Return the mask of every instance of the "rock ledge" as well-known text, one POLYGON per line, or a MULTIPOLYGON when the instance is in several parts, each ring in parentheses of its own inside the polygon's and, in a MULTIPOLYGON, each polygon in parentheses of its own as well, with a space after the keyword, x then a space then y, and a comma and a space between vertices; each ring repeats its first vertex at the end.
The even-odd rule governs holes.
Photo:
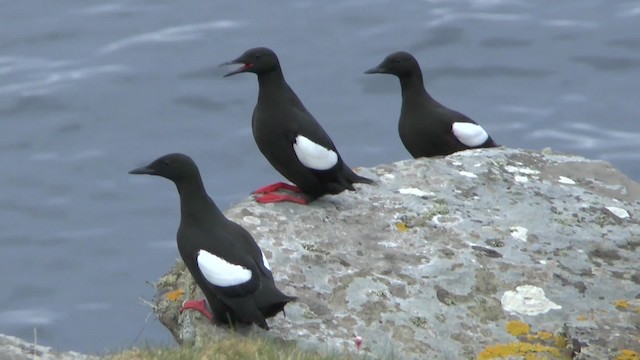
MULTIPOLYGON (((226 211, 226 215, 252 232, 273 267, 277 283, 285 293, 299 297, 299 301, 286 307, 287 315, 271 319, 269 336, 297 342, 301 345, 357 352, 353 340, 356 335, 364 340, 361 351, 374 358, 392 355, 404 359, 488 359, 537 353, 552 359, 610 359, 640 351, 640 273, 638 249, 640 245, 640 186, 605 162, 561 154, 501 148, 465 151, 444 158, 409 160, 357 171, 378 181, 378 186, 359 186, 358 191, 323 197, 309 206, 290 204, 257 204, 249 198, 226 211)), ((200 343, 216 336, 225 336, 226 330, 212 326, 192 311, 179 316, 177 311, 185 297, 201 296, 180 261, 157 284, 156 313, 179 343, 200 343)))

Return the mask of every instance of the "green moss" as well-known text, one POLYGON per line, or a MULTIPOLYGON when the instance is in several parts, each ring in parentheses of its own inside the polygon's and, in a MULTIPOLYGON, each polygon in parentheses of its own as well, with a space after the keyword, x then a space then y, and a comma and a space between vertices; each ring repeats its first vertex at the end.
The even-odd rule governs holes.
POLYGON ((378 290, 372 291, 373 293, 374 294, 381 298, 388 299, 389 297, 386 291, 381 289, 382 290, 378 290))
POLYGON ((500 247, 504 247, 505 245, 504 241, 501 240, 496 238, 492 238, 494 239, 487 239, 485 242, 487 245, 500 248, 500 247))
POLYGON ((426 318, 419 316, 415 316, 410 319, 411 323, 415 326, 419 328, 423 328, 424 329, 428 328, 428 322, 426 318))
POLYGON ((319 248, 314 244, 310 243, 308 244, 302 244, 303 249, 307 250, 307 251, 321 254, 327 256, 331 254, 327 251, 319 248))
POLYGON ((309 319, 313 319, 317 318, 317 316, 314 312, 309 309, 305 308, 302 313, 302 317, 309 319))
POLYGON ((438 198, 433 201, 433 205, 432 208, 427 211, 422 217, 428 220, 430 220, 434 217, 438 215, 445 215, 449 214, 449 209, 447 204, 445 200, 443 199, 438 198))
POLYGON ((603 214, 599 214, 594 218, 594 222, 600 226, 600 227, 604 227, 605 226, 609 223, 609 217, 603 214))

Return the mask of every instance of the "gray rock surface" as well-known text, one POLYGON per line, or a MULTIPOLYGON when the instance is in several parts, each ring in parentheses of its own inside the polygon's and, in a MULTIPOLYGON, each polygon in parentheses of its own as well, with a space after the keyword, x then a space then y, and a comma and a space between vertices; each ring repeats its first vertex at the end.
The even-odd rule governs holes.
POLYGON ((89 360, 98 359, 98 357, 80 354, 75 352, 58 352, 48 347, 33 344, 12 336, 0 334, 0 359, 3 360, 65 360, 89 360))
MULTIPOLYGON (((535 354, 552 359, 569 359, 573 350, 577 359, 614 359, 625 350, 640 352, 640 224, 640 186, 608 164, 570 155, 502 148, 465 151, 444 158, 411 160, 356 171, 379 182, 377 186, 358 186, 358 191, 323 197, 309 206, 286 203, 261 205, 248 198, 225 213, 252 233, 270 261, 279 287, 300 300, 287 306, 286 315, 271 319, 269 336, 294 341, 307 346, 356 352, 354 336, 363 337, 362 352, 371 358, 393 356, 403 359, 488 359, 506 356, 517 359, 535 354)), ((180 261, 157 285, 156 315, 180 343, 199 343, 226 333, 225 328, 216 328, 195 312, 177 313, 184 299, 201 296, 180 261)))

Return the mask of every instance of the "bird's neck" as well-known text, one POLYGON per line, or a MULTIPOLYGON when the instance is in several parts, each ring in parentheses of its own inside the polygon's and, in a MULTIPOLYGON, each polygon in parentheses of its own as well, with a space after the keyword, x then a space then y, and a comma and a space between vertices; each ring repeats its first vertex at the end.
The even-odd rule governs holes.
POLYGON ((404 76, 400 76, 401 89, 402 93, 403 102, 428 101, 432 99, 426 90, 424 86, 422 74, 418 71, 404 76))
POLYGON ((259 88, 258 101, 267 97, 271 97, 278 94, 286 94, 292 90, 290 88, 284 79, 284 75, 279 67, 272 71, 267 73, 263 73, 258 75, 259 88))
POLYGON ((202 218, 209 218, 212 216, 223 216, 221 212, 217 207, 211 198, 207 194, 201 179, 199 177, 196 179, 186 179, 175 183, 176 184, 180 197, 181 215, 183 220, 192 220, 202 218))

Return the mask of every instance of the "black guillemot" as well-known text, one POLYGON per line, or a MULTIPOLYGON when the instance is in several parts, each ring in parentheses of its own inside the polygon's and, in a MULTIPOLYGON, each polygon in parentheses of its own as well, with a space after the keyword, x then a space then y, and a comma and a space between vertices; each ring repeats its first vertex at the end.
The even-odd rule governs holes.
POLYGON ((438 102, 429 95, 424 86, 422 74, 419 64, 413 56, 406 52, 396 52, 387 56, 381 64, 365 72, 367 74, 383 73, 397 76, 400 80, 402 95, 402 103, 398 128, 400 137, 405 147, 414 158, 448 155, 458 151, 475 148, 486 148, 498 146, 483 128, 471 119, 463 114, 448 108, 438 102))
POLYGON ((184 303, 182 311, 189 308, 199 311, 214 323, 235 324, 254 324, 268 331, 268 326, 265 319, 274 316, 283 311, 286 304, 296 298, 284 294, 276 288, 270 266, 264 254, 248 231, 236 223, 226 218, 206 192, 197 166, 191 158, 183 154, 174 153, 163 156, 148 165, 132 170, 129 174, 146 174, 164 177, 174 182, 179 193, 181 218, 177 236, 178 250, 187 268, 204 294, 213 313, 209 312, 204 301, 193 300, 184 303))
POLYGON ((252 130, 258 148, 276 170, 295 185, 277 183, 258 189, 253 193, 262 194, 255 199, 259 202, 270 202, 289 201, 306 204, 326 194, 337 194, 345 190, 354 190, 353 183, 373 184, 373 181, 356 174, 345 164, 331 139, 314 117, 311 115, 285 80, 276 54, 270 49, 262 47, 250 49, 236 59, 221 65, 242 64, 242 67, 227 73, 224 77, 246 72, 254 73, 258 76, 259 88, 258 98, 252 117, 252 130), (274 192, 280 189, 286 189, 300 194, 302 196, 294 196, 274 192))

